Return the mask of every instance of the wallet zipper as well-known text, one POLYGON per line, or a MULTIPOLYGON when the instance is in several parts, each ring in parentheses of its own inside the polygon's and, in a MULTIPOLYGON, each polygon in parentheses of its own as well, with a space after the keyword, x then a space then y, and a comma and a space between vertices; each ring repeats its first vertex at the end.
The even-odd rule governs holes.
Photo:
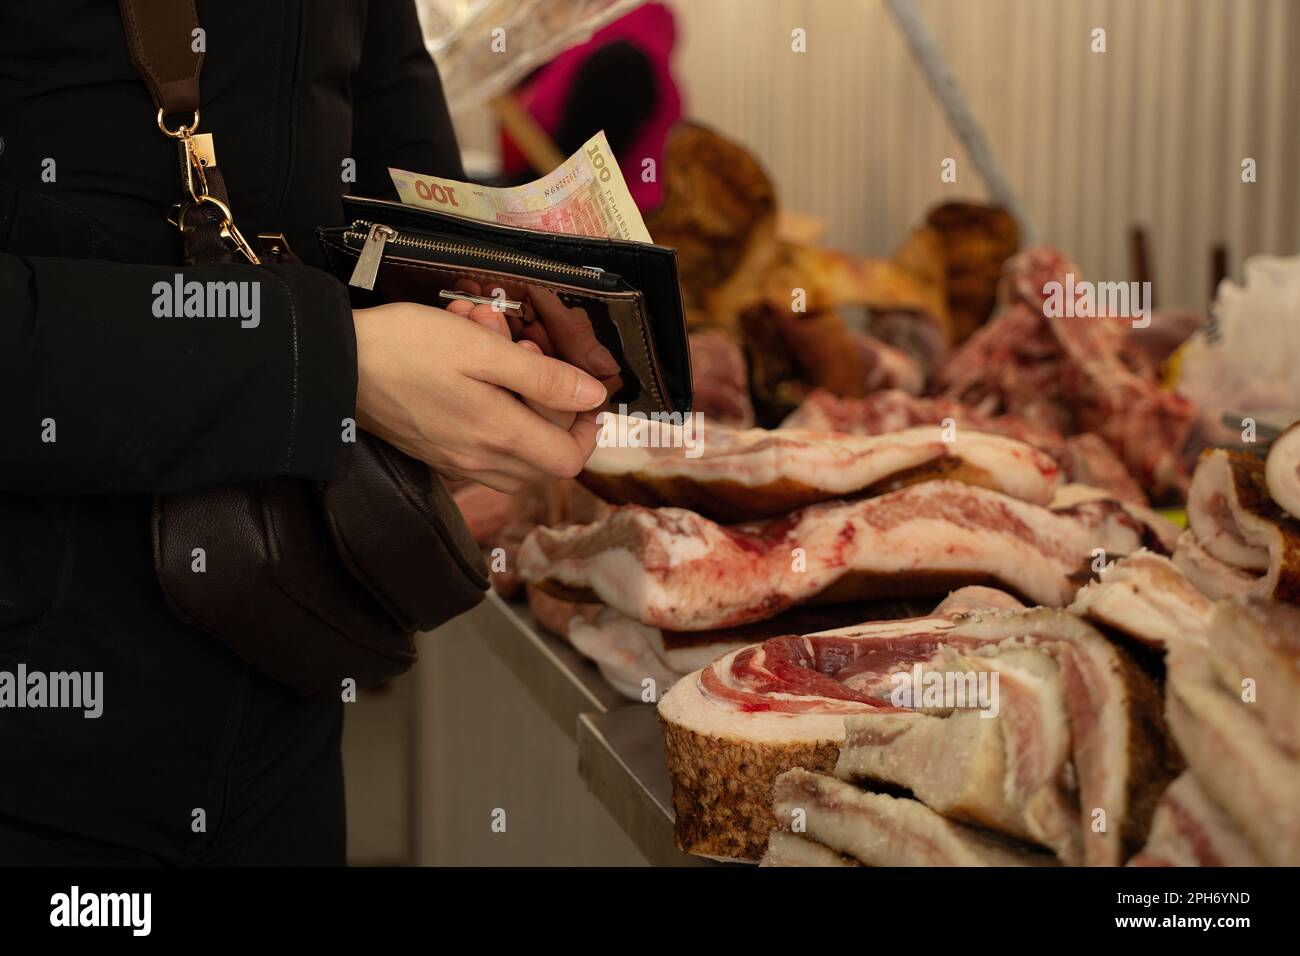
POLYGON ((345 240, 363 240, 362 248, 348 285, 373 290, 377 273, 387 246, 391 245, 439 253, 476 257, 505 265, 549 271, 563 275, 587 278, 597 278, 605 271, 597 267, 575 266, 525 254, 504 251, 445 240, 404 234, 389 226, 356 219, 344 234, 345 240))

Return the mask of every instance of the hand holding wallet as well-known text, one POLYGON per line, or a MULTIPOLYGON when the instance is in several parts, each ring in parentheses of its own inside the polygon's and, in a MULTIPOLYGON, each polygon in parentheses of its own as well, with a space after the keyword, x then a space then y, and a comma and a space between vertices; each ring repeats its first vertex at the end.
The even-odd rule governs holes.
POLYGON ((402 300, 446 308, 458 296, 490 298, 502 308, 514 338, 531 340, 543 350, 612 384, 608 407, 644 412, 688 413, 691 407, 691 378, 684 312, 677 278, 675 249, 645 243, 525 230, 382 200, 345 196, 344 204, 351 226, 319 229, 319 239, 332 272, 349 282, 357 308, 402 300), (614 359, 617 373, 601 373, 597 346, 614 359), (505 296, 490 296, 498 288, 505 296))

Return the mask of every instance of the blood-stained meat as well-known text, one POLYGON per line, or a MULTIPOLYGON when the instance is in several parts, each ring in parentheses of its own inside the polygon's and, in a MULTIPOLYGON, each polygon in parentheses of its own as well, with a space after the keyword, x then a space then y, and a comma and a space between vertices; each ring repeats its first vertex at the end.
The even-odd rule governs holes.
POLYGON ((997 584, 1040 604, 1067 605, 1102 555, 1122 556, 1152 542, 1150 530, 1113 501, 1087 501, 1064 510, 1049 510, 989 490, 948 481, 932 481, 866 500, 816 505, 777 519, 724 527, 683 509, 628 506, 616 509, 605 519, 585 526, 535 530, 521 546, 518 562, 522 577, 550 592, 585 600, 598 599, 641 623, 672 630, 697 630, 734 626, 765 619, 798 604, 937 594, 964 584, 997 584))

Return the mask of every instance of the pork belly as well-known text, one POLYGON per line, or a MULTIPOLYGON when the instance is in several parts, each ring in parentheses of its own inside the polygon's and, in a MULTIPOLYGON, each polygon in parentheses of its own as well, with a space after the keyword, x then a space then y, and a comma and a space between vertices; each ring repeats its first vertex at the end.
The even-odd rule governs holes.
POLYGON ((769 835, 767 846, 759 865, 763 867, 861 867, 862 863, 806 837, 785 830, 775 829, 769 835))
POLYGON ((1037 504, 1048 504, 1060 479, 1060 469, 1052 458, 1029 445, 1013 439, 961 429, 946 440, 943 428, 927 425, 875 437, 794 429, 733 429, 710 423, 693 431, 648 420, 607 415, 598 447, 589 459, 579 480, 610 503, 684 507, 719 522, 734 522, 774 516, 822 501, 881 492, 918 481, 943 477, 985 487, 1037 504))
POLYGON ((886 712, 855 715, 845 718, 846 734, 834 775, 849 782, 883 782, 908 789, 922 803, 947 817, 964 820, 1050 848, 1063 862, 1074 865, 1084 862, 1077 801, 1072 787, 1071 742, 1062 687, 1055 660, 1042 650, 1012 643, 961 654, 947 654, 925 666, 926 671, 966 675, 997 672, 998 703, 995 714, 965 707, 940 716, 917 712, 886 712))
POLYGON ((781 636, 727 654, 677 682, 659 703, 676 818, 676 844, 685 851, 716 857, 758 858, 775 823, 771 815, 773 781, 779 773, 797 766, 829 772, 834 767, 844 735, 844 716, 888 708, 888 699, 868 689, 868 677, 932 658, 947 642, 957 620, 974 609, 1017 606, 1007 594, 973 586, 953 593, 927 617, 875 622, 803 636, 781 636), (842 672, 855 681, 856 689, 836 678, 842 672))
POLYGON ((1142 549, 1107 566, 1098 580, 1090 583, 1080 590, 1069 610, 1092 621, 1112 628, 1145 645, 1162 649, 1181 642, 1188 642, 1203 647, 1208 645, 1208 631, 1213 605, 1169 558, 1142 549))
POLYGON ((1218 683, 1207 655, 1192 648, 1173 647, 1168 655, 1167 710, 1168 725, 1191 770, 1206 795, 1229 815, 1267 865, 1300 866, 1300 758, 1279 746, 1266 730, 1257 705, 1243 703, 1239 693, 1228 690, 1218 683))
POLYGON ((972 407, 949 399, 915 397, 900 389, 876 391, 862 398, 845 398, 823 391, 814 391, 781 424, 781 428, 806 429, 872 435, 899 431, 921 425, 940 425, 949 419, 960 428, 1008 437, 1033 445, 1059 462, 1065 459, 1065 440, 1059 433, 1031 425, 1013 416, 986 416, 972 407))
POLYGON ((1213 639, 1209 646, 1209 660, 1221 683, 1234 694, 1241 695, 1247 679, 1254 682, 1255 701, 1244 705, 1256 712, 1265 729, 1276 743, 1300 756, 1300 607, 1255 597, 1225 600, 1215 606, 1210 622, 1213 639))
POLYGON ((1087 501, 1110 499, 1117 500, 1128 514, 1149 530, 1160 553, 1168 554, 1172 552, 1182 531, 1180 527, 1143 503, 1138 503, 1118 497, 1107 489, 1071 481, 1058 487, 1048 507, 1059 510, 1087 501))
POLYGON ((1141 852, 1129 861, 1128 866, 1159 867, 1237 867, 1260 866, 1263 862, 1229 816, 1206 795, 1192 772, 1186 771, 1169 786, 1157 805, 1148 842, 1141 852))
POLYGON ((1054 657, 1058 666, 1071 740, 1071 758, 1076 780, 1085 863, 1090 866, 1118 866, 1145 844, 1157 798, 1183 767, 1162 720, 1160 691, 1127 655, 1085 622, 1067 612, 1041 608, 1019 613, 978 613, 959 623, 948 635, 951 640, 996 643, 1011 639, 1028 640, 1054 657))
POLYGON ((600 613, 604 605, 592 603, 580 603, 566 600, 549 594, 535 587, 527 586, 525 592, 527 605, 536 623, 546 630, 563 637, 568 637, 571 623, 576 619, 584 621, 593 621, 600 613))
POLYGON ((1212 600, 1252 594, 1259 587, 1260 575, 1225 563, 1209 554, 1201 545, 1194 531, 1187 529, 1178 538, 1172 559, 1173 563, 1201 593, 1212 600))
POLYGON ((725 527, 683 509, 624 506, 592 524, 561 529, 536 528, 522 544, 517 564, 524 579, 554 593, 577 600, 598 600, 643 623, 672 630, 702 630, 761 621, 795 605, 935 594, 965 584, 997 584, 1041 604, 1061 606, 1071 601, 1097 549, 1113 557, 1127 554, 1153 541, 1151 532, 1114 501, 1091 501, 1054 511, 985 489, 948 481, 932 481, 866 500, 819 504, 779 519, 725 527))
POLYGON ((1300 421, 1289 426, 1270 446, 1265 469, 1265 475, 1268 492, 1274 503, 1285 511, 1293 518, 1300 520, 1300 421))
POLYGON ((805 827, 807 836, 824 846, 871 866, 1034 866, 1053 865, 1054 857, 996 839, 991 834, 946 818, 917 801, 863 791, 836 778, 796 768, 780 775, 775 781, 773 814, 786 827, 805 827))
POLYGON ((838 397, 822 391, 814 392, 781 424, 781 428, 801 428, 878 435, 924 424, 938 425, 952 421, 958 429, 1000 435, 1027 443, 1048 455, 1060 465, 1067 480, 1104 488, 1106 496, 1140 505, 1147 505, 1147 497, 1111 447, 1096 434, 1086 433, 1066 438, 1053 429, 1033 425, 1013 415, 988 415, 958 401, 942 398, 917 398, 897 389, 874 392, 863 398, 838 397))
POLYGON ((1269 496, 1265 476, 1265 463, 1256 455, 1222 449, 1210 449, 1203 453, 1194 474, 1187 502, 1188 523, 1201 547, 1211 557, 1225 564, 1260 575, 1251 587, 1249 593, 1300 603, 1300 524, 1275 504, 1269 496))

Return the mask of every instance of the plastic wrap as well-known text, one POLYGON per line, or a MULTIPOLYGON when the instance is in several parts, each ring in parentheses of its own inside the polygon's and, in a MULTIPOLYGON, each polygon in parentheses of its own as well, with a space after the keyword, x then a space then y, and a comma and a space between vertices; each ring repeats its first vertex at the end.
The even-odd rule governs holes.
POLYGON ((449 106, 453 113, 475 107, 510 89, 533 69, 568 48, 588 39, 594 31, 639 5, 644 0, 417 0, 426 45, 439 65, 449 106))
POLYGON ((1242 425, 1238 424, 1243 417, 1253 418, 1261 425, 1283 425, 1300 418, 1300 257, 1255 256, 1244 262, 1244 286, 1225 280, 1218 289, 1211 322, 1188 341, 1179 355, 1177 391, 1196 402, 1200 435, 1207 444, 1236 444, 1242 441, 1242 425), (1233 420, 1233 428, 1224 424, 1225 415, 1233 420))

